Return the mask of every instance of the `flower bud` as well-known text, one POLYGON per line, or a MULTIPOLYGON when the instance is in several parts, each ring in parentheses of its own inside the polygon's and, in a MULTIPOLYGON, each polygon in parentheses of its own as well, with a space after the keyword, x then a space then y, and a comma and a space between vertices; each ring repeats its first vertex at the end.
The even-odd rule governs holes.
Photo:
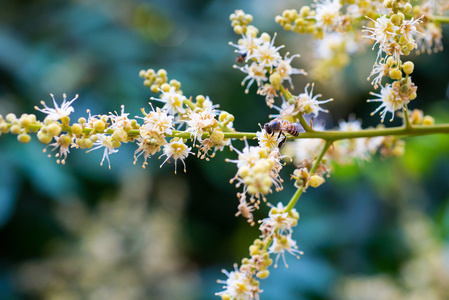
POLYGON ((323 177, 318 175, 313 175, 310 177, 309 184, 309 185, 315 188, 323 184, 325 181, 323 177))
POLYGON ((50 134, 52 136, 59 136, 59 135, 61 132, 61 126, 57 123, 52 123, 46 126, 48 134, 50 134))
POLYGON ((106 126, 106 124, 101 120, 96 120, 93 124, 93 129, 98 132, 103 132, 106 126))
POLYGON ((51 142, 52 138, 49 134, 41 130, 37 133, 37 137, 40 142, 44 144, 49 144, 51 142))
POLYGON ((31 140, 31 136, 25 133, 22 133, 17 136, 18 141, 22 143, 27 143, 31 140))
POLYGON ((428 115, 426 115, 425 117, 424 115, 423 122, 422 124, 428 126, 434 125, 435 121, 434 118, 428 115))
POLYGON ((81 125, 77 123, 76 123, 72 125, 72 133, 76 135, 78 135, 82 133, 82 129, 83 130, 81 125))
POLYGON ((392 79, 396 80, 401 78, 402 76, 402 72, 397 68, 391 68, 389 71, 389 77, 392 79))
POLYGON ((411 74, 413 71, 414 70, 414 66, 413 62, 409 61, 408 61, 403 64, 403 71, 407 74, 411 74))

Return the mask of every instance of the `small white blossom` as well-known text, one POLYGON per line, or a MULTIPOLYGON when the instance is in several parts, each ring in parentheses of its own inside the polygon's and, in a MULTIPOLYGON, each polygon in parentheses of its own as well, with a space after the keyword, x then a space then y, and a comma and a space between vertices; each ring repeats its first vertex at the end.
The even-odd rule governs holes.
POLYGON ((109 155, 118 152, 119 150, 114 148, 113 145, 112 138, 110 135, 102 134, 97 134, 98 139, 94 144, 95 147, 87 151, 88 152, 104 147, 103 157, 100 164, 102 167, 105 158, 107 159, 109 167, 109 170, 111 167, 109 157, 109 155))
MULTIPOLYGON (((66 135, 63 135, 59 136, 54 136, 55 142, 48 145, 47 147, 52 147, 54 148, 50 151, 52 152, 58 149, 58 153, 54 154, 57 159, 56 163, 60 163, 64 165, 67 158, 67 156, 70 152, 70 147, 74 147, 76 146, 73 141, 75 140, 75 136, 66 135)), ((46 149, 42 150, 45 154, 46 150, 46 149)), ((51 157, 51 154, 49 154, 48 157, 51 157)))
POLYGON ((300 57, 300 54, 292 55, 289 59, 288 56, 289 53, 286 53, 284 59, 280 59, 276 68, 276 72, 281 76, 282 80, 287 80, 292 88, 293 90, 293 84, 292 82, 291 75, 296 74, 300 74, 307 75, 307 73, 302 69, 293 68, 291 65, 292 60, 296 57, 300 57))
POLYGON ((277 254, 274 267, 276 268, 279 257, 282 256, 284 263, 284 264, 287 268, 288 266, 285 259, 285 252, 287 252, 293 255, 296 255, 299 259, 299 255, 303 255, 303 252, 298 250, 298 248, 295 241, 291 238, 291 235, 280 235, 282 236, 274 237, 271 245, 268 250, 268 253, 272 253, 277 254))
POLYGON ((323 28, 325 30, 331 29, 333 27, 337 26, 340 21, 340 16, 339 12, 342 5, 341 5, 339 0, 320 0, 316 5, 316 16, 315 14, 316 25, 323 28))
POLYGON ((375 111, 370 114, 373 115, 379 111, 380 111, 381 120, 384 121, 387 112, 390 112, 392 115, 391 122, 394 118, 395 111, 400 109, 410 101, 402 99, 395 89, 389 84, 386 85, 381 87, 380 93, 375 93, 371 92, 370 94, 379 97, 375 99, 370 99, 366 101, 371 102, 381 102, 381 104, 375 111))
POLYGON ((249 74, 243 79, 242 84, 243 87, 248 80, 247 88, 246 86, 245 93, 248 93, 251 86, 255 81, 259 87, 260 86, 262 82, 267 80, 267 76, 266 75, 267 71, 264 67, 264 66, 259 64, 255 62, 254 62, 249 66, 245 64, 243 67, 234 66, 234 67, 239 69, 243 72, 247 74, 249 74))
POLYGON ((269 216, 261 221, 261 231, 265 232, 264 228, 270 228, 268 237, 276 233, 281 234, 281 235, 285 233, 290 235, 292 231, 292 227, 296 225, 297 219, 290 217, 293 215, 299 215, 294 207, 290 213, 285 211, 285 208, 281 202, 279 202, 276 207, 273 207, 270 209, 269 216))
POLYGON ((310 84, 307 84, 305 88, 305 92, 300 94, 297 98, 297 103, 296 105, 299 110, 307 114, 313 114, 315 118, 316 117, 317 117, 319 112, 321 111, 325 112, 329 112, 328 111, 320 107, 321 104, 327 103, 334 100, 332 98, 325 100, 318 101, 317 98, 323 96, 320 94, 316 94, 318 95, 313 96, 313 92, 314 84, 310 85, 312 86, 310 92, 308 90, 310 84))
POLYGON ((184 160, 191 152, 189 151, 193 148, 187 146, 183 141, 183 139, 175 138, 173 138, 168 144, 164 145, 163 152, 165 153, 160 157, 165 156, 167 157, 161 165, 161 167, 171 158, 173 158, 175 162, 175 173, 176 175, 177 165, 177 161, 180 159, 184 166, 184 172, 186 172, 186 166, 184 160))
POLYGON ((190 111, 186 116, 188 118, 187 122, 186 120, 187 126, 186 132, 191 132, 194 137, 195 142, 197 140, 202 141, 202 135, 216 123, 215 116, 216 116, 216 112, 212 106, 208 106, 203 110, 198 112, 194 111, 190 111))
POLYGON ((256 132, 256 136, 260 147, 263 148, 267 147, 273 150, 278 148, 279 141, 278 140, 278 135, 272 134, 267 134, 266 130, 265 129, 261 129, 263 130, 256 132))
POLYGON ((182 95, 177 92, 176 91, 175 87, 172 86, 168 91, 162 91, 161 89, 162 94, 160 99, 152 97, 151 99, 154 100, 159 101, 164 103, 162 110, 166 111, 171 115, 181 114, 185 113, 185 108, 183 107, 183 103, 187 98, 183 95, 182 95))
POLYGON ((131 128, 131 121, 128 117, 129 113, 125 113, 124 111, 125 107, 124 105, 121 105, 121 113, 119 116, 116 111, 115 114, 109 113, 108 119, 109 118, 110 119, 112 124, 109 127, 109 128, 114 129, 127 127, 131 128))
POLYGON ((172 134, 173 126, 173 121, 174 117, 169 115, 164 111, 157 107, 155 112, 154 109, 150 112, 143 118, 144 122, 143 129, 154 132, 158 134, 172 134))
POLYGON ((46 105, 44 101, 41 101, 41 103, 44 107, 45 108, 41 109, 36 106, 35 105, 35 109, 43 113, 47 114, 49 118, 55 121, 59 120, 65 117, 68 117, 73 111, 74 113, 74 108, 72 107, 71 106, 73 102, 77 99, 78 99, 78 95, 75 96, 72 100, 68 101, 67 102, 67 97, 65 93, 63 95, 63 101, 61 105, 62 106, 58 106, 55 99, 53 94, 50 94, 52 98, 54 106, 54 108, 51 108, 46 105))
POLYGON ((275 36, 274 36, 271 41, 265 41, 258 46, 253 52, 252 54, 248 55, 248 59, 253 59, 260 64, 260 66, 264 68, 268 68, 271 70, 278 65, 281 59, 282 59, 278 51, 285 46, 283 45, 276 47, 274 46, 275 36))
POLYGON ((379 43, 379 49, 376 61, 377 63, 381 57, 382 52, 391 53, 392 48, 391 43, 395 43, 394 38, 399 27, 394 25, 389 18, 385 15, 380 16, 375 20, 367 18, 374 22, 374 27, 363 27, 366 29, 362 31, 367 33, 368 31, 369 35, 363 37, 369 38, 375 41, 373 48, 379 43))
POLYGON ((240 40, 239 38, 238 44, 234 44, 230 42, 230 46, 231 45, 237 48, 235 52, 239 53, 242 55, 246 55, 246 59, 248 59, 248 56, 253 54, 254 50, 260 46, 263 41, 259 38, 257 38, 254 34, 254 32, 248 31, 247 32, 240 40))
POLYGON ((251 279, 247 273, 241 272, 236 269, 235 271, 228 272, 225 270, 221 270, 225 275, 229 277, 225 281, 221 280, 218 280, 218 284, 219 283, 225 284, 224 290, 215 294, 218 296, 225 297, 226 295, 229 299, 242 300, 251 300, 255 299, 254 291, 259 290, 258 287, 252 287, 250 278, 251 279))

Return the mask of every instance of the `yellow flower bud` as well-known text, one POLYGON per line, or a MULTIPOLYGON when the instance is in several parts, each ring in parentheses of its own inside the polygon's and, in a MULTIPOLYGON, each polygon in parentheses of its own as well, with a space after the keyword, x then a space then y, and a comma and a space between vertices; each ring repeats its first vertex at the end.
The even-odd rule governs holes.
POLYGON ((389 71, 389 77, 392 79, 396 80, 401 78, 402 76, 402 72, 397 68, 391 68, 389 71))
POLYGON ((103 132, 106 126, 106 124, 101 120, 96 120, 93 124, 93 129, 98 132, 103 132))
POLYGON ((40 142, 44 144, 47 144, 51 142, 52 138, 52 136, 51 136, 45 132, 41 130, 37 133, 37 137, 40 142))
POLYGON ((15 124, 10 127, 10 132, 13 134, 19 134, 21 129, 21 127, 19 125, 15 124))
POLYGON ((411 74, 413 71, 414 70, 414 66, 413 62, 409 61, 408 61, 403 64, 403 71, 407 74, 411 74))
POLYGON ((76 123, 72 125, 72 133, 76 135, 77 135, 81 134, 83 129, 81 125, 77 123, 76 123))
POLYGON ((267 270, 262 270, 264 271, 259 271, 256 275, 258 278, 265 279, 269 276, 269 271, 267 270))
POLYGON ((422 124, 428 126, 434 125, 435 121, 434 118, 428 115, 426 115, 425 117, 424 115, 423 122, 422 124))
POLYGON ((278 72, 274 72, 269 78, 270 83, 271 83, 277 91, 278 89, 279 91, 282 80, 282 79, 279 73, 278 72))
POLYGON ((18 141, 22 143, 27 143, 31 140, 31 136, 25 133, 22 133, 17 136, 18 141))
POLYGON ((50 134, 52 136, 59 136, 59 133, 60 135, 62 129, 60 125, 57 123, 52 123, 46 126, 48 134, 50 134))
POLYGON ((313 175, 310 177, 309 184, 309 185, 315 188, 323 184, 325 181, 323 177, 318 175, 313 175))

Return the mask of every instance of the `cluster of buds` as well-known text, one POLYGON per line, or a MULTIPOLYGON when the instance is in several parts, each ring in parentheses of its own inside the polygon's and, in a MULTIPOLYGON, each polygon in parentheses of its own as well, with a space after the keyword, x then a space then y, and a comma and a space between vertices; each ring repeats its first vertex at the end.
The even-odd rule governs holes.
POLYGON ((259 209, 260 199, 266 200, 265 196, 272 192, 273 184, 277 192, 281 190, 283 181, 280 177, 279 173, 283 166, 281 162, 281 156, 278 148, 271 149, 267 147, 253 146, 249 146, 246 142, 246 147, 241 151, 233 147, 232 149, 238 153, 238 159, 234 160, 227 159, 226 162, 237 163, 238 170, 234 178, 231 179, 231 183, 237 181, 236 187, 243 185, 243 192, 237 194, 240 200, 238 216, 240 214, 248 219, 248 222, 254 225, 252 211, 255 209, 259 209), (247 194, 249 198, 247 201, 247 194))

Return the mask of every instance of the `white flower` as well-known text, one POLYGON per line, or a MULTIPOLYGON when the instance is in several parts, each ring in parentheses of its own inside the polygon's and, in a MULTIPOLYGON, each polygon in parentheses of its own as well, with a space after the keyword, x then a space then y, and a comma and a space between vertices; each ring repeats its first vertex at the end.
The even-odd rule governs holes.
POLYGON ((252 31, 247 31, 247 32, 240 40, 239 38, 238 44, 234 44, 230 42, 230 46, 231 45, 237 48, 236 52, 246 56, 246 59, 248 59, 248 56, 253 54, 254 50, 255 49, 259 47, 263 41, 259 38, 256 37, 252 31))
POLYGON ((158 106, 154 112, 154 109, 150 112, 143 118, 144 122, 144 129, 150 131, 154 132, 160 135, 163 134, 172 134, 173 126, 173 121, 174 117, 167 114, 166 111, 162 111, 158 106))
POLYGON ((414 40, 413 36, 417 34, 423 35, 422 33, 417 30, 416 25, 417 25, 422 22, 421 18, 424 16, 422 16, 415 20, 414 20, 413 16, 411 20, 404 20, 399 28, 399 32, 403 35, 404 35, 407 41, 407 42, 411 43, 416 46, 415 40, 414 40))
POLYGON ((187 146, 183 141, 183 139, 175 138, 173 138, 168 144, 164 145, 163 152, 165 153, 160 157, 164 156, 168 156, 167 157, 161 165, 161 167, 171 158, 173 158, 175 162, 175 173, 176 175, 177 164, 177 160, 180 159, 184 166, 184 172, 186 172, 186 166, 184 160, 191 152, 189 151, 193 148, 187 146))
POLYGON ((317 98, 323 96, 320 94, 316 94, 318 95, 313 96, 313 92, 314 84, 312 84, 312 87, 309 94, 308 89, 309 85, 311 84, 307 84, 305 88, 305 92, 300 94, 297 98, 297 103, 296 105, 299 110, 307 114, 313 114, 315 118, 316 117, 317 117, 319 112, 321 111, 325 112, 329 112, 328 111, 320 107, 320 105, 329 102, 334 100, 331 98, 326 100, 318 101, 317 98))
POLYGON ((296 74, 300 74, 307 75, 307 73, 302 69, 293 68, 291 65, 291 61, 296 57, 300 57, 300 54, 292 55, 289 59, 288 56, 289 53, 286 53, 284 59, 280 59, 276 68, 276 72, 280 75, 283 80, 287 80, 292 88, 293 90, 292 78, 291 80, 291 75, 296 74))
POLYGON ((287 252, 293 255, 297 255, 297 258, 299 258, 299 255, 303 255, 303 252, 298 250, 298 248, 295 241, 291 238, 291 235, 280 235, 282 236, 274 237, 271 245, 268 250, 268 253, 273 253, 277 254, 274 267, 276 268, 279 257, 282 255, 283 260, 286 267, 288 267, 288 266, 285 259, 285 252, 287 252))
POLYGON ((145 165, 148 165, 147 160, 150 156, 155 154, 156 152, 160 151, 161 147, 167 143, 163 135, 152 131, 141 130, 140 137, 136 139, 138 147, 134 154, 134 164, 136 164, 138 158, 142 155, 144 156, 144 162, 141 168, 145 168, 145 165))
POLYGON ((221 271, 229 278, 225 281, 221 280, 216 281, 219 283, 225 284, 224 290, 215 295, 223 297, 227 296, 231 299, 240 300, 250 300, 254 299, 254 290, 258 291, 258 287, 252 287, 251 283, 250 278, 247 273, 241 272, 236 269, 235 271, 228 272, 225 270, 221 271))
POLYGON ((278 148, 279 141, 278 139, 278 135, 274 134, 267 134, 266 130, 265 129, 261 129, 263 130, 261 131, 256 132, 256 136, 258 140, 259 146, 262 148, 267 147, 271 149, 272 150, 278 148))
POLYGON ((267 72, 263 65, 261 65, 255 62, 254 62, 249 66, 245 64, 243 67, 234 66, 234 68, 237 68, 248 75, 244 78, 242 82, 242 86, 244 86, 245 82, 249 80, 248 84, 245 90, 245 93, 248 93, 250 88, 252 84, 256 81, 257 85, 260 86, 262 82, 267 80, 266 74, 267 72))
POLYGON ((273 207, 270 209, 269 216, 261 221, 261 231, 265 232, 264 228, 270 228, 269 236, 273 235, 277 231, 278 234, 291 234, 292 230, 292 227, 296 225, 297 219, 292 218, 292 215, 299 215, 294 207, 290 212, 285 212, 285 208, 281 202, 279 202, 276 207, 273 207))
POLYGON ((376 89, 378 88, 381 83, 382 78, 388 74, 391 65, 384 63, 383 62, 384 59, 382 59, 380 63, 375 63, 369 77, 368 78, 369 81, 372 75, 378 74, 376 75, 371 83, 374 87, 376 89))
POLYGON ((394 43, 394 38, 398 29, 398 26, 395 26, 388 17, 385 15, 380 16, 375 20, 367 18, 374 22, 374 27, 363 27, 366 29, 361 32, 368 32, 369 35, 363 37, 369 38, 375 41, 373 48, 379 43, 379 49, 376 61, 380 60, 382 51, 389 53, 391 48, 390 43, 394 43))
POLYGON ((258 47, 254 49, 253 53, 250 54, 246 57, 249 59, 253 59, 257 62, 264 68, 268 68, 272 71, 272 68, 277 66, 282 58, 281 57, 278 51, 285 46, 283 45, 276 47, 274 46, 275 36, 274 36, 271 41, 265 41, 261 43, 258 47))
POLYGON ((212 106, 208 106, 203 110, 198 112, 194 111, 190 111, 188 115, 185 116, 189 119, 186 121, 187 125, 186 132, 191 132, 194 137, 194 141, 198 140, 202 142, 202 135, 216 123, 215 117, 216 113, 212 106))
POLYGON ((110 135, 102 134, 97 134, 98 140, 93 144, 97 146, 87 151, 87 153, 94 150, 99 149, 102 147, 104 147, 103 157, 100 164, 102 167, 105 158, 107 159, 109 167, 109 169, 111 168, 110 164, 109 155, 118 152, 119 150, 114 148, 113 145, 112 138, 110 135))
POLYGON ((389 84, 386 85, 381 87, 380 93, 375 93, 371 92, 370 94, 379 97, 376 99, 370 99, 366 102, 381 102, 381 104, 375 111, 370 114, 373 115, 379 111, 380 111, 380 115, 383 123, 387 112, 390 112, 392 115, 391 122, 394 118, 395 111, 401 109, 404 105, 408 104, 409 100, 402 99, 395 89, 389 84))
POLYGON ((318 2, 316 6, 316 16, 315 14, 316 25, 323 28, 325 30, 329 29, 336 26, 340 22, 339 11, 342 5, 341 5, 339 0, 323 0, 318 2))
POLYGON ((131 121, 128 117, 129 113, 125 113, 124 111, 125 107, 124 105, 121 105, 121 115, 118 115, 116 111, 115 114, 109 113, 109 116, 108 116, 111 121, 111 126, 109 126, 109 128, 114 129, 127 127, 131 128, 131 121))
MULTIPOLYGON (((335 149, 338 153, 341 158, 346 158, 350 157, 362 160, 368 160, 370 157, 370 150, 367 143, 369 139, 365 138, 358 138, 354 139, 341 140, 335 144, 335 149)), ((345 121, 340 121, 339 126, 339 131, 353 132, 362 130, 361 121, 357 120, 351 120, 347 122, 345 121)))
MULTIPOLYGON (((52 147, 54 148, 50 151, 52 152, 58 149, 59 147, 58 153, 55 154, 55 157, 58 158, 56 162, 64 165, 67 158, 67 156, 70 152, 70 146, 74 147, 75 145, 73 142, 75 138, 75 136, 66 135, 63 135, 59 136, 54 136, 55 142, 48 145, 47 147, 52 147)), ((42 150, 45 154, 46 150, 46 149, 42 150)), ((47 157, 51 157, 50 153, 47 157)))
POLYGON ((168 91, 165 91, 161 90, 162 94, 160 99, 152 97, 153 98, 150 99, 159 101, 164 103, 164 105, 161 109, 166 111, 171 115, 181 114, 185 113, 185 108, 183 107, 183 103, 187 98, 183 95, 182 95, 177 92, 176 91, 175 87, 172 86, 168 91))
POLYGON ((67 97, 65 93, 63 95, 63 101, 60 107, 57 104, 53 94, 50 94, 53 100, 54 108, 51 108, 46 105, 44 101, 41 101, 41 103, 44 107, 45 108, 41 109, 36 106, 35 105, 35 109, 43 113, 47 114, 49 118, 55 121, 67 117, 73 112, 74 112, 74 108, 70 105, 78 98, 77 94, 72 100, 68 101, 67 102, 67 97))

